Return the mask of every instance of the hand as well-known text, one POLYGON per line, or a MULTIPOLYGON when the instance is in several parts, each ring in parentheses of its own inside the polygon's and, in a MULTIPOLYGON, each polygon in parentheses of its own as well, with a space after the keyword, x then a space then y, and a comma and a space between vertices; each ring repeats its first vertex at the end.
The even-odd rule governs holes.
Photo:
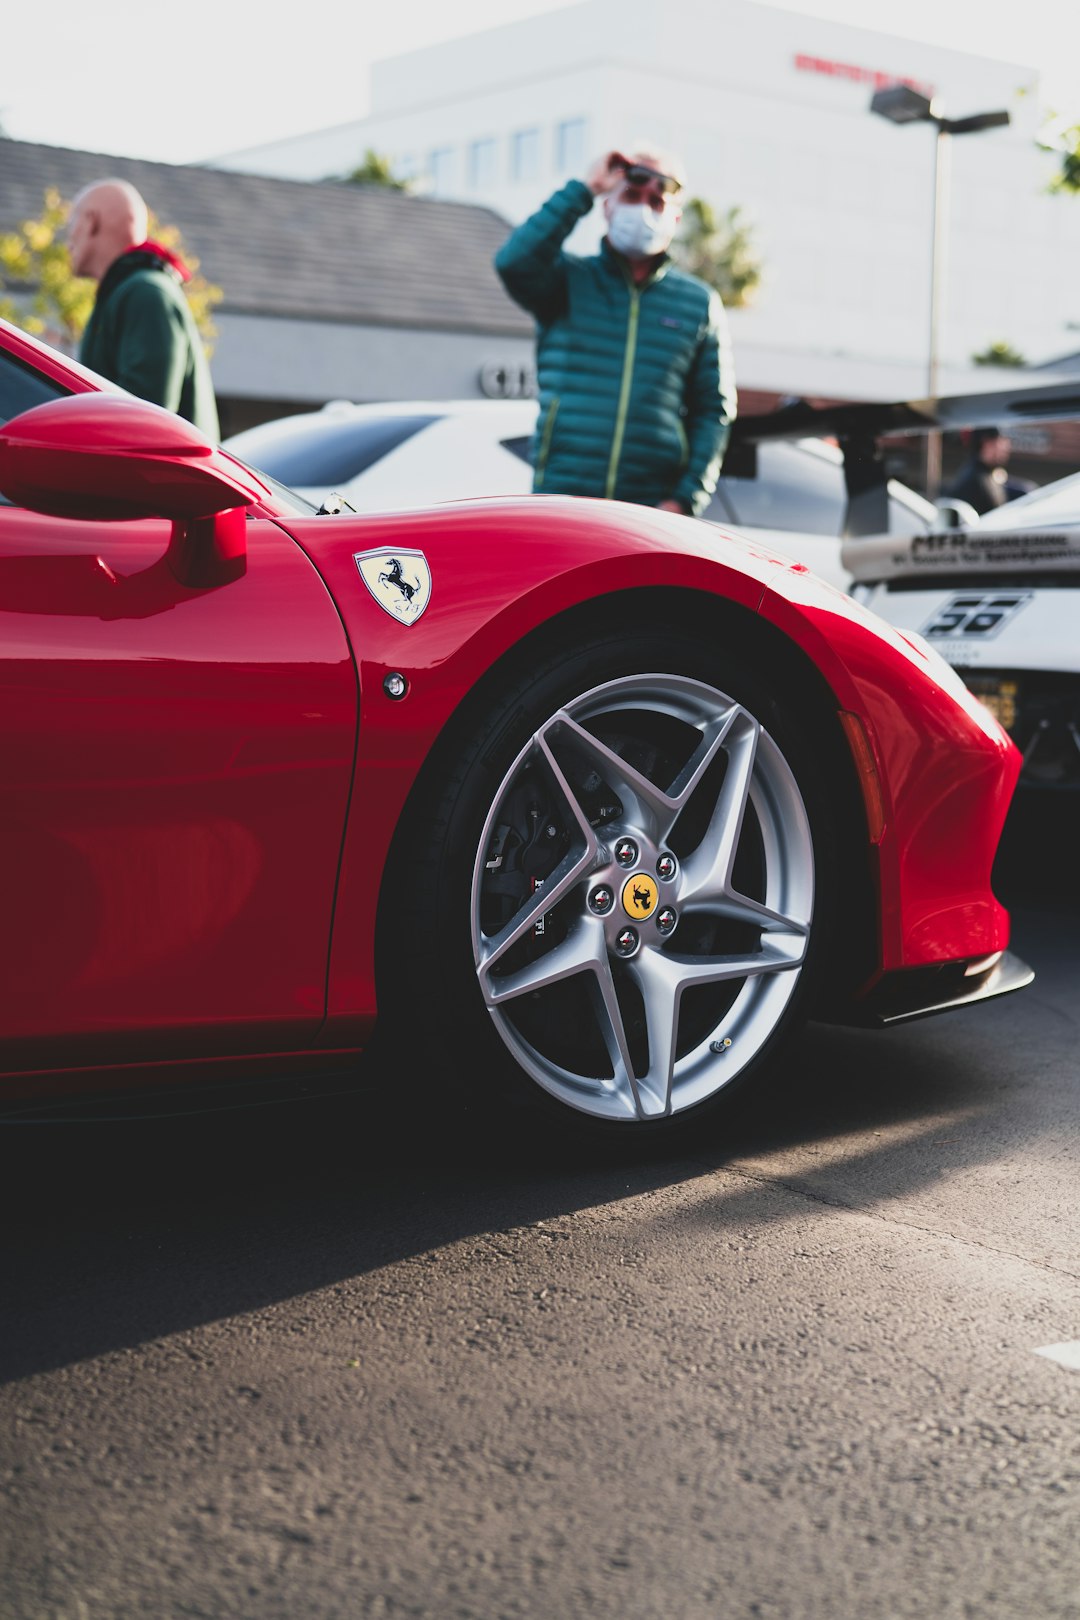
POLYGON ((618 151, 611 150, 595 161, 585 176, 585 182, 595 196, 605 195, 614 190, 624 177, 628 159, 618 151))
POLYGON ((688 515, 686 508, 680 501, 672 499, 666 499, 657 503, 657 509, 682 515, 688 515))

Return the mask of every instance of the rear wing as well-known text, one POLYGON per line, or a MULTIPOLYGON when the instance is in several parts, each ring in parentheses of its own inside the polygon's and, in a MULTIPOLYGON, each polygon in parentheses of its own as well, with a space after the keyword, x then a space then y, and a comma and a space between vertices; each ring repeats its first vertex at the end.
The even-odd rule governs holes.
POLYGON ((800 400, 758 416, 738 417, 734 423, 723 470, 730 476, 755 477, 757 444, 776 439, 835 438, 843 454, 848 503, 844 529, 845 538, 882 533, 888 529, 887 474, 881 440, 898 435, 918 435, 994 425, 998 427, 1080 417, 1080 377, 1054 383, 942 398, 903 402, 843 404, 817 407, 800 400))

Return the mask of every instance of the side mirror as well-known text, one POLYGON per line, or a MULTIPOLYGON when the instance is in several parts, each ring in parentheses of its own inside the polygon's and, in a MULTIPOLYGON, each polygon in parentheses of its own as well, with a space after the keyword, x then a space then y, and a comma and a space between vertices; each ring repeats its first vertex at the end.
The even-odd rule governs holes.
POLYGON ((88 520, 123 520, 157 516, 174 521, 167 559, 181 583, 201 588, 242 574, 247 554, 244 509, 269 497, 271 492, 252 471, 210 442, 191 424, 159 407, 126 396, 86 393, 50 401, 28 410, 0 427, 0 489, 15 504, 55 517, 88 520))

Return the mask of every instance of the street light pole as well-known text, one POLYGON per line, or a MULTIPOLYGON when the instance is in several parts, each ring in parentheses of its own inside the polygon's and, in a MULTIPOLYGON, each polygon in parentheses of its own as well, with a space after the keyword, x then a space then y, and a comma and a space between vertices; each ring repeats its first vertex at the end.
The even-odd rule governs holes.
MULTIPOLYGON (((934 124, 936 133, 931 244, 931 278, 927 368, 927 393, 932 400, 938 397, 941 318, 944 297, 951 158, 950 137, 1008 125, 1011 115, 1005 110, 976 114, 953 120, 946 118, 940 99, 932 99, 909 85, 896 84, 875 92, 869 110, 896 124, 922 122, 934 124)), ((939 492, 941 476, 941 434, 934 432, 927 435, 925 477, 927 497, 934 500, 939 492)))
MULTIPOLYGON (((951 153, 950 134, 942 118, 936 127, 931 248, 931 286, 928 343, 927 392, 929 398, 936 399, 939 393, 939 363, 942 308, 946 280, 947 226, 951 172, 951 153)), ((939 430, 927 434, 925 445, 925 486, 928 499, 935 500, 940 490, 942 465, 942 436, 939 430)))

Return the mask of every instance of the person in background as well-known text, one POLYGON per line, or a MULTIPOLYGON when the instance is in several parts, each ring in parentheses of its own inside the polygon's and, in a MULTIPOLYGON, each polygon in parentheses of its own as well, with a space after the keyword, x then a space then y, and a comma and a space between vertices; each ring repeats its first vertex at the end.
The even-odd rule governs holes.
POLYGON ((105 179, 86 187, 75 200, 67 227, 67 242, 73 273, 99 282, 94 307, 82 339, 79 356, 83 363, 134 394, 184 416, 215 442, 219 437, 218 415, 208 363, 182 284, 191 278, 189 269, 167 247, 146 239, 148 214, 145 202, 135 188, 122 180, 105 179))
POLYGON ((680 220, 684 170, 678 159, 641 145, 628 155, 611 150, 595 162, 584 180, 572 179, 513 232, 495 256, 495 267, 510 295, 537 320, 537 366, 540 406, 534 454, 534 491, 626 500, 695 516, 704 510, 714 490, 737 403, 726 318, 718 293, 674 264, 668 252, 680 220), (598 253, 583 257, 564 252, 564 240, 600 198, 608 230, 598 253))
POLYGON ((1006 466, 1011 450, 1011 442, 994 426, 972 430, 969 439, 969 456, 957 475, 942 493, 969 503, 979 515, 1002 505, 1011 497, 1006 466))

